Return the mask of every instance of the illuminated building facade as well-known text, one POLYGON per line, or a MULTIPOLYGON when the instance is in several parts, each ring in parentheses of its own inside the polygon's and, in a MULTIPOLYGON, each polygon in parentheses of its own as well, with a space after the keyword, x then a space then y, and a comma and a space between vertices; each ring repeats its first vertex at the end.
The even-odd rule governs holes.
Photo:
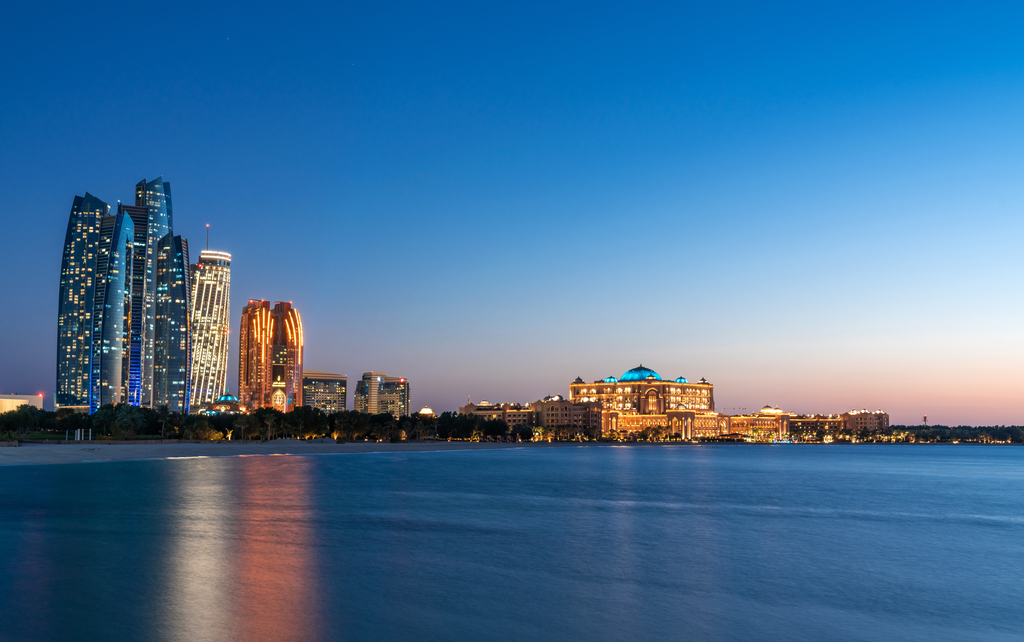
POLYGON ((200 253, 197 263, 192 265, 190 280, 191 286, 190 325, 192 350, 190 391, 192 405, 196 408, 204 408, 226 393, 229 334, 231 255, 224 252, 205 250, 200 253))
POLYGON ((409 415, 411 406, 409 383, 407 379, 398 377, 389 377, 383 372, 365 372, 357 384, 354 395, 354 409, 359 412, 374 414, 390 414, 396 418, 409 415))
POLYGON ((602 429, 603 413, 602 405, 598 402, 593 401, 581 402, 573 402, 559 395, 554 395, 535 402, 530 405, 534 415, 534 426, 541 429, 550 428, 570 428, 587 432, 602 429))
POLYGON ((220 415, 224 414, 228 415, 247 414, 249 410, 241 402, 239 398, 230 394, 230 391, 226 391, 223 395, 218 396, 215 400, 200 409, 198 414, 213 415, 220 415))
POLYGON ((347 375, 342 375, 313 371, 303 371, 303 401, 304 405, 318 408, 328 414, 347 410, 347 375))
POLYGON ((34 395, 0 394, 0 413, 15 411, 22 405, 29 405, 43 411, 43 398, 42 394, 34 395))
POLYGON ((727 434, 743 438, 749 441, 772 441, 785 438, 790 433, 790 423, 795 414, 766 405, 759 412, 748 414, 727 416, 728 423, 727 434))
POLYGON ((669 434, 675 434, 684 439, 718 435, 727 432, 728 420, 715 412, 713 385, 703 379, 693 383, 682 377, 671 380, 662 379, 658 373, 641 365, 624 373, 620 378, 612 376, 589 383, 578 377, 570 386, 570 402, 574 404, 594 404, 602 413, 602 433, 610 438, 632 435, 650 429, 662 430, 669 434))
POLYGON ((869 431, 872 432, 889 429, 889 417, 887 413, 883 411, 852 410, 841 415, 845 423, 845 427, 848 431, 853 432, 869 431))
POLYGON ((267 300, 250 300, 242 312, 239 346, 239 382, 241 403, 248 408, 272 407, 284 412, 289 412, 302 403, 303 351, 303 336, 300 316, 290 303, 277 302, 272 310, 267 300))
POLYGON ((488 419, 499 419, 505 422, 510 428, 521 425, 534 426, 534 411, 529 404, 525 407, 517 403, 504 403, 492 404, 485 400, 476 405, 468 399, 466 405, 458 409, 459 414, 479 416, 488 419))
POLYGON ((830 414, 826 415, 817 414, 815 415, 799 415, 791 417, 789 421, 789 433, 804 440, 815 440, 823 438, 827 434, 834 434, 842 432, 846 422, 841 415, 830 414))
POLYGON ((189 313, 191 305, 190 268, 188 242, 180 236, 173 236, 169 233, 158 242, 157 251, 154 364, 154 384, 153 407, 167 406, 170 411, 188 413, 190 406, 191 377, 190 373, 192 352, 189 313))
POLYGON ((131 218, 134 223, 133 262, 131 297, 132 302, 130 340, 130 369, 128 379, 128 404, 150 407, 154 406, 154 374, 156 362, 156 317, 157 295, 158 245, 160 240, 173 232, 173 214, 170 185, 159 177, 149 183, 144 179, 135 186, 135 206, 119 204, 118 212, 131 218))
POLYGON ((107 403, 121 403, 125 398, 129 357, 126 353, 127 336, 125 331, 130 323, 132 264, 134 222, 128 217, 110 214, 110 206, 87 192, 84 197, 75 196, 68 224, 62 259, 58 315, 58 345, 55 405, 59 407, 89 408, 90 412, 107 403))

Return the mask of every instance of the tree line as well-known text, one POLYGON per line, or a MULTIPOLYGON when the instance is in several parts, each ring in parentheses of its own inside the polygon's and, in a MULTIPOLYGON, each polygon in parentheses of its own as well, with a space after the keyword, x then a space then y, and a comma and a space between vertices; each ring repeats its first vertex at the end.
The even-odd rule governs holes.
POLYGON ((63 409, 56 412, 42 410, 26 404, 15 410, 0 414, 0 441, 34 437, 39 438, 62 439, 78 430, 91 431, 93 439, 273 440, 280 439, 386 440, 391 441, 440 439, 530 441, 536 436, 530 426, 517 426, 511 429, 503 420, 446 412, 438 416, 417 414, 396 418, 389 414, 370 414, 353 411, 343 411, 327 414, 317 408, 302 406, 286 414, 272 408, 264 408, 242 415, 201 415, 172 412, 165 405, 154 409, 119 404, 103 406, 91 415, 63 409))

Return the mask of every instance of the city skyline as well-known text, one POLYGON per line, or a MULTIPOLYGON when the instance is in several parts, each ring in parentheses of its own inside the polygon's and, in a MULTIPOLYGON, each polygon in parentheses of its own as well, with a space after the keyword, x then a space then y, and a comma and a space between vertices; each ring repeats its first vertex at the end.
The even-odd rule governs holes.
MULTIPOLYGON (((162 175, 174 182, 175 234, 200 244, 210 223, 212 246, 233 256, 231 324, 248 298, 291 301, 302 311, 309 369, 357 376, 369 369, 400 373, 416 383, 413 404, 453 410, 467 397, 525 401, 568 392, 565 381, 594 379, 644 363, 661 371, 715 382, 719 407, 755 409, 769 403, 801 414, 884 407, 895 423, 1014 424, 1024 423, 1022 323, 1015 241, 1021 234, 1019 82, 1024 46, 1013 33, 1022 9, 865 5, 858 8, 660 5, 633 14, 562 7, 330 7, 317 21, 207 8, 167 16, 153 8, 69 7, 53 16, 31 5, 15 7, 11 23, 25 25, 0 45, 17 64, 1 102, 0 195, 13 212, 0 251, 4 295, 19 311, 0 319, 0 392, 53 393, 56 291, 68 204, 86 190, 127 211, 137 202, 127 180, 162 175), (79 33, 127 33, 116 50, 79 51, 79 33), (69 100, 68 87, 90 87, 97 100, 69 100)), ((237 334, 232 329, 227 385, 237 391, 237 334)))

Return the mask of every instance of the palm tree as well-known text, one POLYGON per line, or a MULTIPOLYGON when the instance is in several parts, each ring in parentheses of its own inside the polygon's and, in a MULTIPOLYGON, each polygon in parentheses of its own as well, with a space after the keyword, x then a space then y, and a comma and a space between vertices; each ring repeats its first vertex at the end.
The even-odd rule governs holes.
POLYGON ((171 414, 167 405, 160 405, 157 410, 157 418, 161 426, 161 438, 166 439, 166 424, 171 418, 171 414))

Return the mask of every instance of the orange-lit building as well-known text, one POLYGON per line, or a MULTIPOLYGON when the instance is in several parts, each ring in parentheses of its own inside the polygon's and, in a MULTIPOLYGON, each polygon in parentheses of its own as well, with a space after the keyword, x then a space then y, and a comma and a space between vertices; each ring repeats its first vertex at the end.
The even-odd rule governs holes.
POLYGON ((578 377, 570 386, 570 401, 574 404, 594 404, 601 409, 603 434, 607 437, 623 437, 639 433, 648 429, 659 429, 686 439, 718 435, 728 431, 728 420, 715 412, 713 385, 704 379, 693 383, 682 377, 670 380, 662 379, 658 373, 641 365, 624 373, 620 379, 612 376, 589 383, 578 377))
POLYGON ((253 409, 272 407, 284 412, 289 412, 303 403, 303 333, 299 313, 287 302, 277 302, 272 309, 268 300, 250 300, 242 312, 239 346, 239 396, 243 406, 253 409))

